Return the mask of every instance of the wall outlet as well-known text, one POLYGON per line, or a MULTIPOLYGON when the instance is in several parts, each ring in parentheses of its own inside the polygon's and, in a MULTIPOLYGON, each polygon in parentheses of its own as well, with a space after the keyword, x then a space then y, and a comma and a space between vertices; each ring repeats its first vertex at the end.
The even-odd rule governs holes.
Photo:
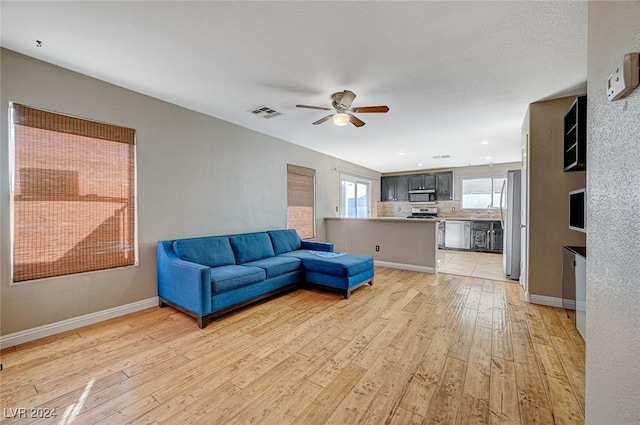
POLYGON ((613 101, 618 100, 624 97, 636 88, 639 84, 640 77, 639 52, 633 52, 625 55, 622 62, 609 76, 607 80, 607 97, 609 101, 613 101))
POLYGON ((380 246, 378 245, 375 246, 375 251, 378 252, 380 251, 380 246))

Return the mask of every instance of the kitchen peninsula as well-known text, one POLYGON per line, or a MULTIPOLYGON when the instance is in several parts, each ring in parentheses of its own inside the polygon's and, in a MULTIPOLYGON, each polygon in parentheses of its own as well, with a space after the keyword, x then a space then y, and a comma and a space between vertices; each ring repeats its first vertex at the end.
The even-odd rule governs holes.
POLYGON ((326 241, 333 243, 336 251, 344 251, 373 256, 376 265, 424 272, 437 273, 438 269, 437 229, 438 220, 382 217, 374 218, 348 218, 326 217, 326 241))

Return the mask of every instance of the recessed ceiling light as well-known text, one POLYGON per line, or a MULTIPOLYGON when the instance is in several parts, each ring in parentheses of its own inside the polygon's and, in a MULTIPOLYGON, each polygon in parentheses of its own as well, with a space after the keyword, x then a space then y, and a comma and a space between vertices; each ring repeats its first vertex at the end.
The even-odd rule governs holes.
POLYGON ((487 160, 491 160, 491 156, 488 156, 484 158, 487 160))
POLYGON ((446 154, 444 155, 438 155, 432 157, 435 159, 443 159, 451 157, 449 156, 451 155, 446 155, 446 154))
POLYGON ((399 155, 405 155, 405 152, 400 152, 399 155))
POLYGON ((422 167, 423 165, 423 163, 418 163, 417 166, 422 167))
POLYGON ((486 145, 490 143, 490 140, 486 139, 483 139, 481 142, 482 145, 486 145))

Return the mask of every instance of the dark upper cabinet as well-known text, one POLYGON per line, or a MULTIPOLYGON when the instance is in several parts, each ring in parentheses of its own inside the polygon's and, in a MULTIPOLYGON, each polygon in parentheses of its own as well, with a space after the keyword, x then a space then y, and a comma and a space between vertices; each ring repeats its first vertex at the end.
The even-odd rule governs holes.
POLYGON ((501 253, 503 250, 503 230, 500 221, 471 221, 471 251, 501 253))
POLYGON ((586 126, 587 104, 587 96, 579 96, 574 102, 567 113, 564 118, 564 171, 582 171, 586 170, 586 126))
POLYGON ((408 201, 409 181, 409 176, 397 176, 381 177, 381 202, 398 201, 408 201))
POLYGON ((409 176, 396 176, 396 201, 408 201, 409 199, 408 195, 409 187, 409 176))
POLYGON ((436 173, 436 201, 444 201, 453 200, 453 171, 444 172, 436 173))
POLYGON ((423 179, 421 174, 414 174, 409 176, 409 189, 412 190, 418 190, 422 188, 423 183, 423 179))
POLYGON ((382 202, 395 201, 409 201, 408 194, 409 190, 436 190, 436 200, 453 200, 453 170, 448 172, 432 173, 425 173, 408 175, 386 176, 381 178, 381 195, 380 199, 382 202))
POLYGON ((381 177, 381 201, 384 202, 389 201, 393 201, 395 196, 395 188, 396 184, 395 177, 381 177))
POLYGON ((436 175, 434 174, 424 174, 423 177, 423 185, 424 189, 435 190, 436 188, 436 175))
POLYGON ((409 175, 409 190, 436 190, 436 175, 431 173, 424 173, 422 174, 417 174, 409 175))

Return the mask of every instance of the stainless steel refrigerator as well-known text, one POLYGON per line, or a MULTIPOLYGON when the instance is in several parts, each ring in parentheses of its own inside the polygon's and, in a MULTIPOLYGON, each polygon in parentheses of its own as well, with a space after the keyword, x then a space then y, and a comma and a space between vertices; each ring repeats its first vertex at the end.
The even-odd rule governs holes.
POLYGON ((520 224, 521 224, 521 170, 511 170, 507 172, 507 178, 502 189, 501 197, 506 196, 506 203, 505 208, 502 207, 503 203, 501 199, 501 218, 503 229, 504 245, 503 264, 506 277, 513 280, 519 280, 520 276, 521 234, 520 224))

